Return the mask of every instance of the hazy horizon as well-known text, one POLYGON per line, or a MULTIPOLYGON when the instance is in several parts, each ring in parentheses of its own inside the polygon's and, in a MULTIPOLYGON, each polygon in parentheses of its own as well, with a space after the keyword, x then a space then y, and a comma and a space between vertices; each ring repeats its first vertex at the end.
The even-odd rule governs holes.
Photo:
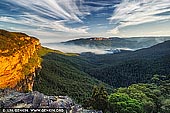
POLYGON ((61 51, 65 53, 76 53, 91 52, 97 54, 102 54, 113 53, 110 51, 115 50, 126 50, 133 51, 141 49, 150 47, 157 44, 161 43, 165 41, 170 40, 169 36, 168 38, 163 37, 161 38, 151 37, 153 38, 147 38, 141 37, 143 38, 132 37, 134 38, 127 38, 124 40, 119 40, 117 43, 119 43, 119 45, 115 44, 114 46, 115 39, 109 41, 114 44, 112 46, 108 45, 106 45, 107 41, 104 41, 103 44, 100 42, 97 44, 98 41, 95 41, 95 40, 91 42, 91 40, 86 40, 88 38, 81 38, 85 40, 84 41, 78 39, 78 40, 64 41, 64 43, 58 42, 52 42, 42 43, 42 46, 45 47, 52 49, 61 51), (130 42, 134 42, 133 43, 129 43, 130 40, 130 42), (128 46, 127 43, 128 43, 130 44, 128 46), (74 43, 75 42, 77 43, 74 43))

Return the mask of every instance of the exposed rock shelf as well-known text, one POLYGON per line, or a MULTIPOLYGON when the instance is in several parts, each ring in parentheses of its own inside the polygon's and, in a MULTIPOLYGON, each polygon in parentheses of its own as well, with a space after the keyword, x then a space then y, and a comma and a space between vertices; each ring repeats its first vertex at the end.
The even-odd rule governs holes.
POLYGON ((65 108, 68 112, 69 113, 102 113, 101 111, 87 110, 83 109, 83 107, 82 106, 77 104, 70 98, 66 96, 48 96, 41 93, 37 91, 26 93, 20 93, 13 90, 10 90, 6 89, 4 90, 0 90, 0 108, 65 108))

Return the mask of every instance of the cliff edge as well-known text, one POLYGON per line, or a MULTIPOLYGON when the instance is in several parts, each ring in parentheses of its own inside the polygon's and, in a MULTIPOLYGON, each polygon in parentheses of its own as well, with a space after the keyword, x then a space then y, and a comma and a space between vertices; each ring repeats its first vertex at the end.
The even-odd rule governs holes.
POLYGON ((8 88, 15 89, 19 91, 32 91, 33 84, 34 82, 34 78, 36 75, 36 74, 40 68, 40 59, 37 54, 38 49, 41 47, 40 43, 38 39, 34 38, 22 33, 9 32, 4 30, 0 30, 0 89, 8 88))

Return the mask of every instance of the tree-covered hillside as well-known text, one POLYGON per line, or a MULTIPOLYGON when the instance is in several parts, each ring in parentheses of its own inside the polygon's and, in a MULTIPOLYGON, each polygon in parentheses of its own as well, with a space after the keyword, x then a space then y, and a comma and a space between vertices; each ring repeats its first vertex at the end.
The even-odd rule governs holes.
POLYGON ((108 113, 169 113, 170 111, 170 82, 169 75, 154 75, 152 79, 150 84, 142 84, 144 83, 133 84, 127 87, 123 87, 115 89, 111 94, 108 94, 104 87, 102 86, 95 87, 92 92, 92 95, 85 101, 84 106, 85 107, 91 109, 101 110, 105 113, 107 112, 108 113))
POLYGON ((68 95, 76 99, 81 103, 85 97, 89 96, 89 94, 94 85, 102 83, 100 81, 106 83, 107 89, 112 88, 109 86, 116 87, 126 87, 132 84, 137 83, 150 83, 152 78, 154 74, 165 75, 169 75, 170 69, 170 41, 167 41, 159 44, 149 48, 138 50, 133 52, 129 52, 114 54, 97 55, 93 54, 84 55, 74 54, 68 54, 44 48, 42 48, 40 52, 40 57, 41 55, 43 60, 42 63, 42 69, 39 76, 37 78, 34 87, 35 90, 41 91, 45 93, 51 93, 57 95, 68 95))
POLYGON ((34 85, 34 90, 37 90, 43 92, 44 94, 61 95, 67 95, 79 102, 83 102, 84 99, 89 96, 94 85, 103 84, 107 87, 108 91, 112 91, 112 87, 90 76, 86 73, 82 71, 77 68, 79 66, 74 62, 86 62, 79 58, 77 54, 66 54, 59 51, 55 51, 50 49, 45 48, 41 48, 38 55, 42 57, 42 67, 41 71, 37 77, 34 85))
POLYGON ((110 85, 117 87, 124 86, 128 86, 134 83, 137 83, 141 82, 145 83, 150 82, 150 80, 154 74, 166 75, 169 74, 170 70, 170 41, 166 41, 166 42, 153 46, 149 48, 139 50, 132 52, 121 53, 117 54, 94 55, 82 55, 82 57, 87 59, 90 64, 93 64, 93 67, 89 67, 82 65, 81 66, 85 72, 94 77, 110 85))
MULTIPOLYGON (((28 52, 28 45, 24 45, 28 43, 31 47, 35 42, 35 47, 39 48, 32 51, 32 56, 28 58, 28 62, 21 66, 20 64, 22 60, 16 63, 15 68, 18 64, 23 68, 15 72, 22 72, 24 76, 30 74, 30 70, 35 67, 39 67, 35 72, 31 71, 31 75, 33 75, 33 79, 28 78, 27 77, 26 81, 22 80, 19 84, 26 86, 30 80, 31 84, 34 81, 34 90, 37 90, 45 94, 56 95, 66 95, 72 97, 76 101, 83 104, 84 108, 91 109, 101 110, 105 113, 169 113, 170 111, 170 69, 170 41, 166 41, 158 44, 151 47, 134 51, 130 51, 122 52, 115 54, 106 54, 98 55, 89 52, 80 54, 70 53, 64 53, 59 51, 46 48, 40 46, 38 39, 29 37, 25 34, 21 33, 10 32, 2 30, 0 30, 0 45, 1 43, 0 51, 2 56, 9 56, 13 58, 12 54, 21 49, 25 47, 24 52, 28 52), (39 70, 40 56, 41 58, 41 65, 42 67, 41 71, 39 70), (33 80, 36 74, 35 81, 33 80)), ((18 58, 22 58, 25 56, 21 54, 18 58)), ((7 68, 12 64, 7 63, 7 68)), ((94 39, 97 41, 101 41, 100 37, 99 39, 94 39)), ((115 38, 113 39, 119 41, 121 39, 115 38)), ((7 57, 5 64, 9 60, 7 57)), ((27 87, 23 87, 24 89, 28 89, 27 87)), ((102 39, 107 41, 109 39, 102 39)), ((10 72, 8 69, 6 73, 10 72)), ((13 72, 14 68, 11 69, 13 72)), ((5 61, 2 59, 3 63, 5 61)), ((22 53, 23 51, 19 52, 22 53)))
POLYGON ((23 33, 14 32, 10 32, 5 30, 1 30, 0 28, 0 53, 1 51, 0 57, 1 55, 5 56, 9 56, 16 52, 16 51, 21 49, 21 47, 25 46, 26 44, 33 43, 30 41, 34 40, 37 40, 38 42, 38 39, 31 37, 30 37, 27 35, 23 33))

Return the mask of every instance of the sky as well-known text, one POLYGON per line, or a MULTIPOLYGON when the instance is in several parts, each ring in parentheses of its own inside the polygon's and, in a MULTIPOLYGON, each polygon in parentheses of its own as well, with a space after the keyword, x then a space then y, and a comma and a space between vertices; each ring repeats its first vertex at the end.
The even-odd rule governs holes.
POLYGON ((23 32, 29 35, 36 37, 40 39, 41 43, 59 42, 78 38, 91 37, 112 37, 116 36, 121 37, 128 37, 151 36, 170 36, 170 0, 0 0, 0 29, 4 29, 17 32, 23 32))

